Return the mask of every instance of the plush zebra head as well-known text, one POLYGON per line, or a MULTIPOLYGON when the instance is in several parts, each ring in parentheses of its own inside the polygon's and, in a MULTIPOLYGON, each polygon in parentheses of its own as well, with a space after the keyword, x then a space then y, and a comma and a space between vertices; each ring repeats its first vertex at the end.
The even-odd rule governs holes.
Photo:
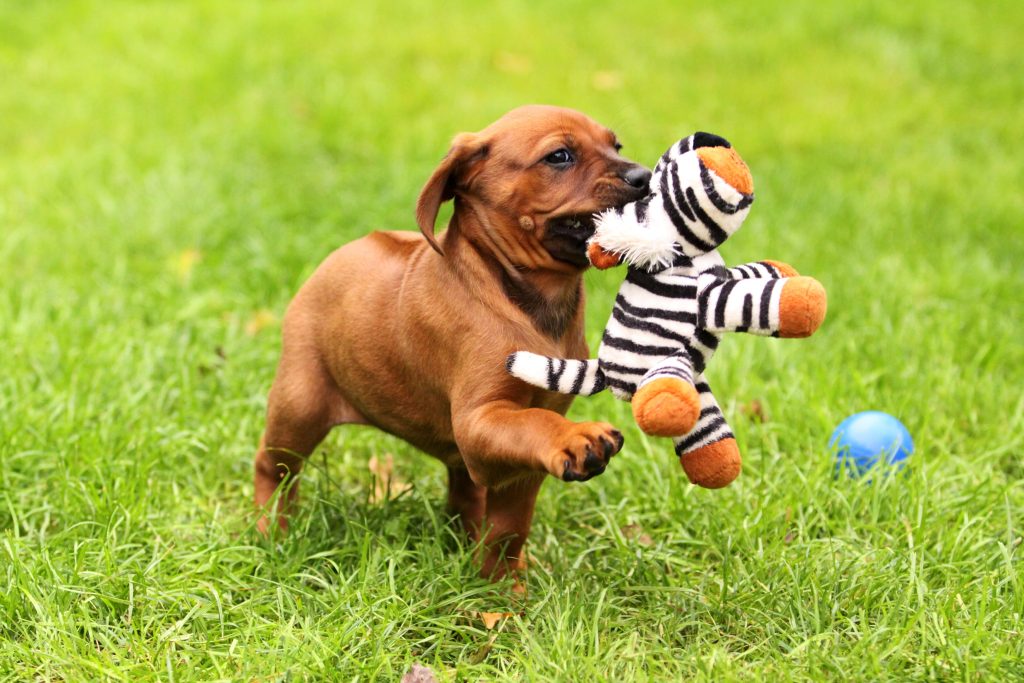
POLYGON ((714 250, 742 225, 753 200, 753 181, 746 164, 725 139, 709 133, 698 132, 675 143, 665 152, 654 169, 647 196, 635 202, 600 214, 596 220, 597 229, 593 238, 604 250, 619 254, 629 265, 653 270, 670 266, 679 254, 692 258, 714 250))

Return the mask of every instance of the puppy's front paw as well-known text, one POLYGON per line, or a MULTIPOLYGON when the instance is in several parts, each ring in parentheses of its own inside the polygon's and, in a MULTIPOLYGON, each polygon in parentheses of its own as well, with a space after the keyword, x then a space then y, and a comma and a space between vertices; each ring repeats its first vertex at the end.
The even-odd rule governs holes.
POLYGON ((611 457, 620 450, 624 442, 622 434, 610 424, 590 422, 571 425, 564 436, 564 446, 553 455, 550 471, 565 481, 585 481, 604 472, 611 457))

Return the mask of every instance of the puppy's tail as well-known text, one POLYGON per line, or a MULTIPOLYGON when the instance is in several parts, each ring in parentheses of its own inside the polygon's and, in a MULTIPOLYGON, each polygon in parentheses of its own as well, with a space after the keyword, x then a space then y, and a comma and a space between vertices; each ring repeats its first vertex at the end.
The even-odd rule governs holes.
POLYGON ((523 351, 508 355, 506 362, 507 371, 514 376, 532 385, 559 393, 588 396, 602 391, 606 386, 605 376, 601 370, 597 359, 582 360, 554 358, 523 351))

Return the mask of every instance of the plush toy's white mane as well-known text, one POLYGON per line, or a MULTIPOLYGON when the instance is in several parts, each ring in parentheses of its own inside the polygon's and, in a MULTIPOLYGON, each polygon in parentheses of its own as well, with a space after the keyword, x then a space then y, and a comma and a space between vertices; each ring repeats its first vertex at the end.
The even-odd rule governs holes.
POLYGON ((595 217, 596 230, 590 241, 600 244, 604 250, 618 254, 628 265, 651 271, 669 268, 680 251, 674 230, 668 222, 656 221, 646 224, 639 224, 632 211, 621 214, 615 211, 608 211, 595 217))

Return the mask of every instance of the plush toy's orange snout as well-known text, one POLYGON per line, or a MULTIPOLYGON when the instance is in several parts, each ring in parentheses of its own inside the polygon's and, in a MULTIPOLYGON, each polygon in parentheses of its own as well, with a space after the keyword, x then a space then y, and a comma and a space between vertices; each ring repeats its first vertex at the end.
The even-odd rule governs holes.
POLYGON ((619 255, 606 251, 597 242, 593 242, 588 245, 587 254, 588 258, 594 267, 600 269, 607 269, 615 267, 619 265, 621 261, 619 255))

